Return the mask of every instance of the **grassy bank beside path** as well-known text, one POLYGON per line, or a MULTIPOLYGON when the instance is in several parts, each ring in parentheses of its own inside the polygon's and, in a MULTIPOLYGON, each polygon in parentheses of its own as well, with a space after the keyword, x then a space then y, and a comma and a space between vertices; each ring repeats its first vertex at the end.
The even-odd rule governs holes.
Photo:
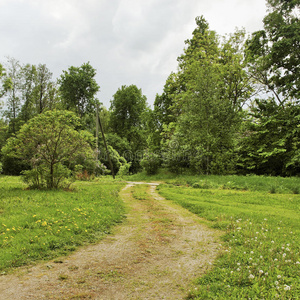
POLYGON ((300 196, 296 190, 299 178, 265 178, 256 176, 250 177, 225 177, 209 176, 204 179, 194 178, 194 182, 189 187, 187 183, 192 178, 186 177, 168 180, 169 184, 165 184, 158 187, 159 193, 164 197, 177 203, 203 218, 213 227, 224 230, 223 241, 224 251, 216 261, 213 269, 203 277, 197 280, 197 288, 189 294, 189 299, 300 299, 300 196), (281 193, 269 189, 270 185, 275 185, 281 193), (245 184, 247 189, 240 188, 245 184), (228 178, 231 182, 229 187, 228 178), (227 183, 227 187, 223 185, 227 183))
POLYGON ((118 193, 125 183, 103 178, 93 182, 75 182, 73 191, 49 191, 27 190, 18 177, 0 176, 0 273, 4 274, 13 268, 28 264, 40 260, 49 260, 69 253, 79 246, 98 241, 105 235, 110 232, 111 227, 115 224, 121 222, 124 216, 124 210, 123 203, 119 197, 118 193))

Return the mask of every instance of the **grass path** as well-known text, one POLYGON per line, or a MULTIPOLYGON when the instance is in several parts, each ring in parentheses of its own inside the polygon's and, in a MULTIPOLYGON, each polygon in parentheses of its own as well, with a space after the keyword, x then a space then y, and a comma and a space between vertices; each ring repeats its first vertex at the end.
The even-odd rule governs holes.
POLYGON ((82 248, 69 256, 32 267, 19 268, 15 274, 0 277, 0 290, 1 300, 12 299, 155 299, 182 299, 188 294, 188 290, 194 288, 192 284, 193 279, 205 273, 210 267, 218 253, 219 238, 220 233, 203 225, 198 217, 179 206, 159 196, 155 190, 157 184, 149 184, 129 183, 121 192, 121 196, 125 203, 127 210, 127 218, 125 222, 115 228, 112 234, 103 239, 100 243, 82 248))

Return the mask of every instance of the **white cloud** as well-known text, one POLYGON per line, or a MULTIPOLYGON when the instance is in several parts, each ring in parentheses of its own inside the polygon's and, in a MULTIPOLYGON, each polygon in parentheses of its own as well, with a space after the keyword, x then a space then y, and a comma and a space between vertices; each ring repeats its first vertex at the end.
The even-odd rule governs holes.
POLYGON ((45 63, 52 72, 57 77, 71 65, 78 66, 87 61, 98 71, 97 80, 101 88, 100 99, 109 107, 109 101, 118 88, 125 84, 136 84, 147 95, 149 103, 153 103, 155 94, 161 92, 168 75, 177 68, 176 58, 183 52, 184 40, 190 38, 195 27, 195 17, 203 15, 208 21, 212 30, 216 30, 219 34, 232 33, 235 27, 245 27, 249 32, 260 29, 262 25, 262 20, 266 12, 264 1, 260 0, 213 0, 209 1, 203 0, 102 0, 0 0, 0 60, 4 61, 6 55, 12 56, 24 63, 45 63))

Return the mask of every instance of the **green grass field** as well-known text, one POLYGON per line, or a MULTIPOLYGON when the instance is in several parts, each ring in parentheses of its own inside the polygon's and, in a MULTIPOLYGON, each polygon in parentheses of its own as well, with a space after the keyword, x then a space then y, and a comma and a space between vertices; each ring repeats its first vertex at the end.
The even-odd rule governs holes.
POLYGON ((40 260, 49 260, 69 253, 82 245, 100 240, 105 234, 109 233, 112 226, 117 223, 122 221, 124 214, 123 204, 119 197, 118 193, 124 183, 107 179, 100 179, 94 182, 78 182, 74 184, 74 191, 48 191, 26 190, 18 177, 0 176, 0 273, 4 273, 14 268, 40 260))
POLYGON ((245 177, 231 176, 201 176, 197 177, 183 176, 175 178, 165 178, 166 184, 159 186, 159 193, 167 199, 174 201, 203 218, 208 225, 224 231, 221 253, 212 270, 203 277, 197 280, 197 288, 191 292, 188 299, 300 299, 300 197, 298 193, 300 184, 300 178, 277 178, 254 176, 245 177))
MULTIPOLYGON (((166 182, 158 187, 159 193, 166 198, 177 203, 203 218, 203 222, 214 228, 225 231, 221 243, 222 250, 211 271, 196 281, 197 288, 189 293, 188 299, 300 299, 300 197, 299 192, 300 178, 287 178, 255 176, 177 176, 167 173, 151 176, 142 173, 124 178, 128 180, 161 181, 166 182)), ((0 273, 4 274, 17 267, 33 263, 40 260, 49 260, 69 253, 79 246, 98 241, 109 232, 113 226, 124 219, 125 209, 118 193, 125 183, 106 178, 102 178, 92 182, 76 182, 74 191, 41 191, 27 190, 18 177, 0 176, 0 273)), ((133 197, 143 200, 146 196, 144 185, 136 187, 133 197)))

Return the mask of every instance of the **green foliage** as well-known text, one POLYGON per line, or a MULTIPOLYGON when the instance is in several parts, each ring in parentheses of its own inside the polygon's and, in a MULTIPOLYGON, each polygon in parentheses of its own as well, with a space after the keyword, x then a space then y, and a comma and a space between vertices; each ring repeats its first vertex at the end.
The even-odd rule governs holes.
POLYGON ((229 174, 234 172, 237 158, 236 151, 236 138, 242 118, 241 110, 243 105, 249 98, 253 91, 251 82, 244 69, 245 65, 245 60, 243 52, 243 45, 245 33, 241 31, 237 32, 222 43, 215 32, 209 29, 209 26, 204 17, 196 18, 197 26, 193 33, 192 39, 186 41, 187 46, 183 54, 178 58, 179 64, 179 72, 170 76, 165 87, 164 93, 161 97, 157 97, 156 111, 159 122, 165 122, 159 130, 164 138, 160 141, 164 146, 164 165, 178 174, 187 168, 197 173, 210 174, 229 174), (173 111, 174 123, 169 115, 173 111))
POLYGON ((263 85, 266 90, 273 92, 278 102, 282 105, 291 98, 299 99, 300 82, 299 71, 300 62, 298 52, 300 36, 300 25, 298 13, 299 9, 299 1, 268 0, 268 14, 264 19, 264 30, 258 31, 253 33, 252 37, 248 42, 247 51, 249 62, 248 68, 253 78, 263 85))
POLYGON ((24 265, 31 264, 36 261, 44 260, 46 261, 66 255, 75 250, 80 246, 96 242, 108 234, 113 226, 123 220, 124 210, 122 202, 118 196, 118 192, 124 184, 119 182, 101 178, 101 181, 87 182, 75 182, 73 191, 32 191, 24 188, 18 177, 1 176, 0 181, 0 206, 1 210, 0 219, 0 273, 24 265))
POLYGON ((131 162, 131 171, 134 172, 138 171, 140 167, 140 160, 139 153, 142 153, 146 146, 147 137, 146 136, 147 114, 149 113, 149 109, 147 105, 146 98, 142 93, 141 89, 138 89, 134 84, 129 86, 123 86, 114 94, 110 109, 111 112, 110 117, 110 130, 129 143, 131 152, 126 154, 127 161, 131 162))
POLYGON ((24 124, 16 136, 9 139, 2 151, 5 156, 21 159, 30 164, 32 171, 24 172, 25 180, 30 181, 32 186, 42 188, 45 186, 50 189, 54 188, 63 187, 63 180, 69 177, 68 167, 78 159, 84 157, 88 161, 95 161, 94 155, 90 145, 92 138, 88 133, 83 131, 79 132, 75 130, 75 126, 79 125, 79 119, 74 113, 66 111, 59 111, 56 110, 43 113, 31 119, 28 123, 24 124))
POLYGON ((299 126, 300 106, 292 103, 286 104, 284 109, 276 103, 273 98, 268 100, 256 100, 255 105, 251 106, 250 117, 245 123, 244 136, 240 142, 240 155, 239 164, 242 169, 252 173, 258 174, 279 175, 283 176, 298 175, 300 172, 299 148, 300 144, 300 130, 299 126))
POLYGON ((20 62, 13 58, 7 58, 6 75, 6 80, 10 80, 11 84, 10 88, 7 92, 5 96, 6 96, 5 102, 6 106, 6 109, 3 114, 9 121, 9 134, 15 134, 19 130, 21 123, 18 117, 21 107, 21 67, 20 62))
POLYGON ((141 165, 148 175, 152 175, 157 174, 159 168, 161 164, 161 160, 160 155, 157 154, 152 152, 146 151, 145 152, 141 161, 141 165))
POLYGON ((14 175, 18 176, 20 175, 22 171, 27 170, 31 168, 29 163, 20 158, 13 157, 9 155, 6 155, 5 150, 6 144, 2 149, 2 155, 3 173, 6 175, 14 175))
POLYGON ((23 181, 32 189, 41 189, 52 188, 56 189, 61 188, 68 189, 73 181, 71 179, 71 171, 65 166, 60 163, 56 163, 53 168, 53 174, 49 173, 47 165, 39 165, 34 168, 30 170, 25 170, 21 172, 23 181), (52 186, 50 186, 50 181, 51 183, 52 186))
MULTIPOLYGON (((298 219, 300 199, 299 195, 285 194, 271 194, 267 192, 207 189, 195 189, 182 186, 177 187, 173 185, 160 185, 158 189, 161 195, 181 205, 199 216, 208 220, 207 224, 214 228, 224 230, 222 246, 220 243, 220 254, 211 271, 196 280, 197 287, 189 294, 188 299, 254 299, 258 298, 271 299, 279 298, 286 299, 297 299, 299 294, 300 234, 300 228, 298 219)), ((259 181, 266 186, 271 182, 275 182, 278 178, 267 178, 259 177, 259 181)), ((240 178, 250 185, 253 177, 240 178)), ((223 177, 215 177, 219 180, 223 180, 223 177)), ((286 184, 291 180, 287 179, 286 184)))
POLYGON ((110 109, 111 113, 110 118, 110 127, 112 131, 122 137, 126 137, 129 142, 131 142, 136 139, 132 134, 134 133, 133 129, 142 129, 144 125, 143 114, 147 108, 146 97, 142 93, 141 89, 138 89, 134 84, 129 86, 122 86, 113 96, 110 109))
MULTIPOLYGON (((111 161, 113 165, 114 173, 120 175, 126 175, 129 170, 131 164, 127 162, 127 160, 116 151, 113 147, 109 145, 108 148, 109 153, 111 161)), ((105 165, 108 170, 110 170, 110 167, 106 151, 104 147, 103 147, 101 148, 100 149, 100 161, 105 165)))
MULTIPOLYGON (((7 91, 11 89, 12 86, 11 85, 12 83, 10 79, 6 77, 6 72, 1 63, 0 65, 0 81, 1 85, 0 92, 0 98, 4 96, 7 91)), ((0 109, 1 107, 1 101, 0 103, 0 109)))
POLYGON ((3 170, 1 161, 0 163, 0 174, 1 174, 3 170))
POLYGON ((122 163, 118 171, 117 175, 122 176, 120 177, 124 176, 129 175, 130 171, 131 163, 127 163, 126 161, 122 163))
POLYGON ((52 79, 52 74, 44 63, 37 66, 28 64, 22 66, 20 62, 13 58, 8 58, 6 68, 7 70, 4 77, 6 82, 10 82, 10 84, 6 91, 4 98, 6 106, 3 114, 9 122, 9 134, 15 134, 25 122, 34 116, 46 110, 51 110, 58 106, 58 99, 56 86, 52 79))
POLYGON ((20 113, 19 117, 26 123, 30 118, 47 110, 51 110, 58 107, 58 98, 56 86, 52 79, 52 74, 45 64, 39 64, 38 66, 27 64, 21 68, 21 75, 22 79, 21 90, 21 96, 23 104, 20 113))
POLYGON ((108 145, 109 145, 118 152, 119 155, 125 157, 126 159, 126 155, 130 155, 131 152, 132 154, 131 147, 131 146, 126 137, 122 137, 114 133, 109 133, 105 135, 108 145))
POLYGON ((95 94, 99 91, 99 87, 95 79, 96 71, 89 62, 84 64, 80 67, 70 67, 68 71, 64 71, 59 80, 59 89, 66 109, 75 111, 80 117, 95 111, 96 100, 95 99, 95 94))

